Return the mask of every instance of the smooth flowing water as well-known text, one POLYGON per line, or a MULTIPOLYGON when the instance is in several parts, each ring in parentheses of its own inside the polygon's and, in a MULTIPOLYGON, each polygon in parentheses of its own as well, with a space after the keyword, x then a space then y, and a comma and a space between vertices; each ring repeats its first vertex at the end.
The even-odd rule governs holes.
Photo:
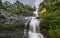
POLYGON ((29 26, 29 32, 28 33, 29 37, 27 38, 43 38, 43 36, 40 32, 40 24, 39 26, 41 19, 37 19, 37 17, 39 17, 37 10, 34 12, 35 16, 36 17, 31 17, 31 20, 29 26))
MULTIPOLYGON (((28 33, 28 38, 45 38, 43 36, 40 32, 40 24, 39 26, 41 19, 36 18, 39 17, 38 12, 38 7, 40 3, 39 1, 40 1, 41 0, 37 0, 38 2, 35 3, 36 9, 37 10, 33 12, 34 16, 35 17, 31 16, 33 17, 29 17, 29 19, 26 23, 27 25, 28 21, 30 21, 29 25, 29 29, 27 33, 28 33)), ((26 36, 26 28, 24 32, 25 34, 26 36)))

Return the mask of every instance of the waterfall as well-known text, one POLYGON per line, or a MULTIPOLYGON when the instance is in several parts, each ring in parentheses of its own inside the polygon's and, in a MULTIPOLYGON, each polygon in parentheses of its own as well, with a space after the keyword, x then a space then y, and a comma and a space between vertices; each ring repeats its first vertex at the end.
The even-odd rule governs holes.
POLYGON ((33 12, 35 16, 36 17, 30 17, 33 19, 31 19, 29 27, 30 27, 29 30, 28 35, 30 36, 27 38, 43 38, 43 36, 40 32, 40 24, 39 26, 41 19, 37 19, 37 17, 39 17, 37 10, 38 11, 38 8, 36 8, 36 11, 33 12))
POLYGON ((38 14, 37 16, 35 13, 36 16, 34 17, 30 17, 32 18, 29 25, 29 29, 28 36, 29 34, 28 38, 44 38, 42 34, 40 32, 40 24, 39 26, 41 19, 37 19, 38 14))
MULTIPOLYGON (((36 8, 36 11, 33 12, 34 16, 33 18, 33 16, 28 18, 30 18, 30 21, 29 19, 26 24, 27 26, 28 22, 29 21, 29 29, 27 33, 26 28, 24 32, 26 36, 26 32, 28 37, 28 38, 44 38, 42 34, 40 32, 40 24, 39 26, 41 19, 37 18, 38 16, 39 18, 38 11, 38 7, 40 3, 42 2, 41 0, 38 0, 37 1, 35 4, 36 8), (41 1, 41 2, 38 2, 40 1, 41 1)), ((23 37, 26 38, 27 38, 27 37, 23 37)))

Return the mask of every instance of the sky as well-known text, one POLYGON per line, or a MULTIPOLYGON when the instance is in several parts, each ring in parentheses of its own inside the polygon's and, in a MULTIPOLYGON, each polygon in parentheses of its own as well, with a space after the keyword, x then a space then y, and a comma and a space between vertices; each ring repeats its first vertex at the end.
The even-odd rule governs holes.
MULTIPOLYGON (((35 4, 36 8, 39 4, 40 3, 44 0, 19 0, 20 2, 24 4, 31 5, 33 7, 35 4)), ((2 0, 2 2, 9 1, 10 3, 14 3, 16 0, 2 0)))

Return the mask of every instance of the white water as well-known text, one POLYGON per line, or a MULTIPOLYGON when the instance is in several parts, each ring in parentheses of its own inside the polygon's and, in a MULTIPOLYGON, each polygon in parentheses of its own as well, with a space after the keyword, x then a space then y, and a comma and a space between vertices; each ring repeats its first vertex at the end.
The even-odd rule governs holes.
POLYGON ((27 38, 43 38, 43 36, 40 32, 40 24, 39 26, 40 22, 40 19, 36 19, 36 17, 32 17, 31 21, 30 22, 28 35, 30 36, 27 38))
POLYGON ((38 11, 37 9, 35 12, 34 10, 35 17, 30 17, 32 18, 30 22, 28 35, 30 36, 27 38, 44 38, 42 34, 40 32, 40 24, 39 26, 40 22, 40 19, 35 18, 38 17, 39 17, 37 10, 38 11))
MULTIPOLYGON (((29 25, 29 31, 27 32, 28 34, 28 38, 44 38, 42 34, 40 32, 40 24, 39 26, 41 19, 37 19, 38 16, 39 18, 38 11, 38 7, 40 3, 39 1, 41 0, 36 0, 38 1, 35 3, 36 9, 37 10, 32 13, 36 16, 33 17, 29 17, 29 19, 26 23, 27 26, 28 21, 30 21, 29 25), (31 19, 32 20, 30 20, 30 19, 31 19)), ((24 32, 25 32, 25 36, 26 34, 26 28, 24 32)), ((42 2, 43 1, 41 1, 41 2, 42 2)))

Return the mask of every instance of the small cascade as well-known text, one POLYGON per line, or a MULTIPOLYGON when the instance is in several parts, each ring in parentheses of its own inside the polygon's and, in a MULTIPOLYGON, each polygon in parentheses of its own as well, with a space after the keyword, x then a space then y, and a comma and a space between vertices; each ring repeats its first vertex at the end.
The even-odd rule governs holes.
POLYGON ((39 26, 40 22, 40 19, 35 18, 37 17, 32 17, 31 21, 30 22, 28 35, 30 36, 27 38, 43 38, 43 36, 40 32, 40 24, 39 26))
MULTIPOLYGON (((37 18, 39 17, 38 12, 38 8, 39 4, 43 1, 40 2, 40 0, 37 0, 36 4, 35 2, 36 9, 37 10, 33 12, 34 16, 35 17, 31 16, 33 17, 28 17, 30 18, 25 25, 27 26, 27 25, 29 21, 29 29, 26 33, 26 28, 24 31, 25 35, 24 33, 25 36, 27 33, 28 38, 44 38, 42 34, 40 32, 40 24, 39 26, 41 19, 37 18)), ((24 38, 25 38, 25 37, 24 36, 24 38)))
POLYGON ((32 13, 36 16, 34 17, 39 17, 38 13, 36 12, 38 12, 38 8, 35 9, 37 10, 32 13))
POLYGON ((42 34, 40 32, 40 24, 39 26, 41 19, 37 19, 37 17, 39 17, 37 10, 35 12, 34 10, 35 17, 30 17, 32 18, 30 22, 28 35, 30 36, 27 38, 44 38, 42 34))

